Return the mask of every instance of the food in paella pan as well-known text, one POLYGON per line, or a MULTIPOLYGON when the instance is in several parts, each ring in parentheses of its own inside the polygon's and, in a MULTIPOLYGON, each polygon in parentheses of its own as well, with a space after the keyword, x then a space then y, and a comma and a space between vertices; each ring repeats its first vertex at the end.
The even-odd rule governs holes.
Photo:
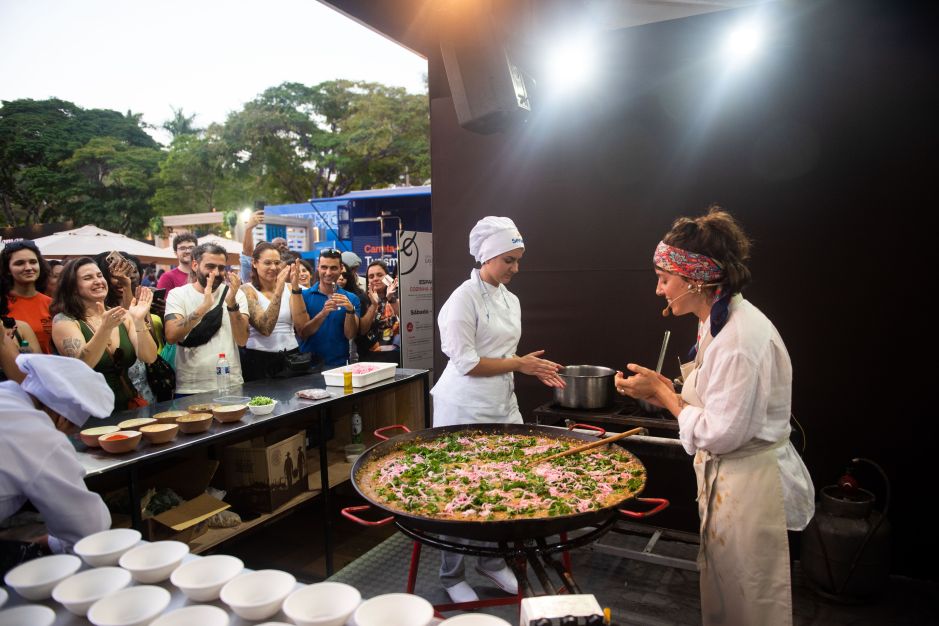
POLYGON ((497 434, 463 431, 426 441, 416 440, 403 444, 388 454, 365 463, 356 476, 357 483, 367 496, 391 510, 438 519, 478 521, 540 518, 582 513, 613 506, 639 493, 645 483, 645 469, 638 459, 620 446, 604 446, 541 463, 536 459, 567 450, 581 441, 535 435, 497 434))

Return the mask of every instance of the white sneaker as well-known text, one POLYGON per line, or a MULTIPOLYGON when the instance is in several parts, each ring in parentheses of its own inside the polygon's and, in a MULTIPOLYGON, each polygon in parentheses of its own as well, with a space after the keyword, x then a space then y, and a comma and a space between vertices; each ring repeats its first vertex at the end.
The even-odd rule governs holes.
POLYGON ((518 583, 514 573, 507 565, 496 571, 489 571, 477 565, 476 569, 479 573, 493 581, 497 586, 505 592, 511 595, 518 595, 518 583))
POLYGON ((446 587, 445 589, 453 603, 461 603, 477 601, 480 599, 472 587, 466 581, 462 581, 451 587, 446 587))

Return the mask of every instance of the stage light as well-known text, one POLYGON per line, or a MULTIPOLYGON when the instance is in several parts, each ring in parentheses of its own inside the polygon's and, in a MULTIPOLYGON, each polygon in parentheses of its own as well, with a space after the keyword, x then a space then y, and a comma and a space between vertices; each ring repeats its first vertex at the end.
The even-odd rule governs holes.
POLYGON ((763 25, 758 20, 749 20, 734 27, 725 39, 723 49, 724 54, 731 63, 739 63, 752 58, 757 55, 762 48, 765 36, 763 25))
POLYGON ((594 75, 597 60, 595 48, 590 37, 586 36, 577 36, 555 43, 546 51, 543 74, 545 78, 546 85, 551 92, 558 93, 570 92, 575 89, 583 87, 590 83, 594 75))

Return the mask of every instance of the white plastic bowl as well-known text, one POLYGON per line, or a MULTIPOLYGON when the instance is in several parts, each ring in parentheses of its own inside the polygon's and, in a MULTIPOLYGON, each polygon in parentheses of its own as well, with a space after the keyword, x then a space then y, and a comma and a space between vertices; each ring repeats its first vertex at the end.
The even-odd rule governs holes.
POLYGON ((207 605, 194 605, 174 610, 157 618, 149 626, 190 626, 194 625, 205 626, 229 626, 229 616, 226 611, 218 607, 207 605))
POLYGON ((427 626, 433 618, 433 606, 425 599, 415 595, 404 593, 392 593, 377 596, 363 602, 355 612, 354 619, 355 626, 427 626))
POLYGON ((141 533, 136 530, 123 528, 104 531, 87 536, 75 544, 74 552, 84 560, 89 566, 96 567, 117 565, 121 556, 139 543, 141 538, 141 533))
POLYGON ((275 399, 271 404, 263 405, 247 405, 252 414, 257 415, 266 415, 271 413, 278 402, 275 399))
POLYGON ((98 601, 91 606, 87 615, 88 620, 96 626, 145 626, 151 622, 165 610, 170 602, 171 596, 169 591, 160 587, 146 585, 124 589, 114 593, 98 601))
POLYGON ((254 621, 267 619, 279 611, 285 599, 293 589, 296 583, 295 577, 285 572, 277 570, 261 570, 240 575, 229 582, 221 589, 220 599, 240 617, 254 621))
POLYGON ((122 555, 119 561, 120 566, 130 571, 135 581, 148 584, 164 581, 178 567, 182 560, 189 552, 189 548, 187 544, 175 541, 160 541, 136 547, 122 555))
POLYGON ((293 592, 288 596, 283 605, 283 610, 286 616, 299 626, 343 626, 361 602, 361 594, 357 589, 347 584, 336 582, 323 582, 309 585, 293 592))
POLYGON ((243 562, 236 557, 225 555, 214 555, 196 559, 182 565, 173 571, 170 579, 172 584, 178 588, 191 600, 202 602, 213 601, 218 599, 221 588, 236 576, 241 573, 244 568, 243 562))
POLYGON ((8 599, 8 593, 5 588, 0 587, 0 607, 1 607, 5 604, 8 599))
POLYGON ((55 620, 55 613, 51 608, 40 605, 26 605, 0 611, 0 623, 4 626, 51 626, 55 620))
POLYGON ((499 617, 481 613, 466 613, 443 620, 438 626, 512 626, 509 622, 499 617))
POLYGON ((125 588, 130 584, 132 576, 128 571, 118 567, 104 567, 89 570, 76 574, 60 582, 52 591, 52 598, 64 606, 70 612, 84 618, 92 604, 105 596, 125 588))
POLYGON ((16 590, 19 595, 28 600, 43 600, 49 598, 54 587, 61 581, 75 573, 81 566, 81 559, 73 555, 60 554, 43 557, 29 561, 9 571, 3 579, 6 585, 16 590))

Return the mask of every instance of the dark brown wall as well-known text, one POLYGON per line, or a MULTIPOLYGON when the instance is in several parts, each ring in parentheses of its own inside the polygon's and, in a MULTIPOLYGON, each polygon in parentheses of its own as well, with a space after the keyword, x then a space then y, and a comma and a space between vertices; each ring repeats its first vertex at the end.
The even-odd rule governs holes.
MULTIPOLYGON (((662 301, 654 295, 651 251, 675 216, 700 212, 710 202, 720 202, 740 219, 756 242, 752 264, 755 281, 745 294, 776 323, 791 353, 795 375, 793 410, 809 434, 806 460, 818 487, 832 483, 855 455, 882 463, 892 480, 895 571, 934 577, 924 555, 936 553, 935 531, 922 515, 925 497, 920 488, 935 442, 934 342, 929 334, 933 277, 924 252, 935 250, 937 116, 935 21, 929 16, 904 13, 893 4, 844 1, 795 6, 778 3, 774 36, 763 56, 739 75, 722 83, 720 67, 707 61, 720 35, 741 12, 727 12, 614 32, 600 40, 606 62, 594 89, 553 108, 542 102, 528 124, 491 137, 473 134, 458 127, 439 58, 430 57, 435 275, 435 303, 438 309, 472 267, 466 236, 477 219, 488 214, 512 216, 527 239, 522 271, 510 285, 524 307, 521 352, 543 348, 554 361, 622 366, 627 360, 653 364, 665 329, 674 333, 664 373, 675 376, 677 354, 684 354, 694 339, 694 319, 661 318, 662 301)), ((550 399, 550 391, 520 375, 516 382, 523 413, 550 399)), ((860 480, 883 496, 881 482, 866 470, 860 480)), ((447 361, 437 350, 438 374, 447 361)))

